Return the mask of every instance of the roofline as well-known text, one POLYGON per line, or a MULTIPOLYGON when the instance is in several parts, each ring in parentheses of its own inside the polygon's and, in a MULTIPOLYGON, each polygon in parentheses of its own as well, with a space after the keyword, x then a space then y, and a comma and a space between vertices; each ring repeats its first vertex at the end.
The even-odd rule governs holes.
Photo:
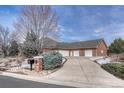
POLYGON ((92 47, 90 48, 42 48, 45 49, 50 49, 63 50, 76 50, 79 49, 77 50, 81 49, 79 50, 84 49, 97 49, 99 47, 92 47))
MULTIPOLYGON (((106 42, 105 44, 105 40, 103 39, 94 39, 96 40, 100 40, 97 46, 96 47, 92 47, 80 48, 53 48, 56 49, 64 49, 62 50, 71 49, 69 50, 74 49, 76 50, 77 49, 94 49, 98 48, 102 41, 105 45, 107 49, 108 48, 106 42)), ((93 41, 91 40, 86 40, 89 41, 93 41)), ((84 40, 84 42, 85 42, 85 41, 84 40)))
POLYGON ((104 39, 101 39, 101 40, 98 45, 97 48, 98 48, 101 43, 101 41, 105 44, 106 48, 108 48, 107 44, 106 44, 104 39))
MULTIPOLYGON (((90 40, 82 41, 76 41, 79 42, 84 42, 91 41, 98 40, 97 46, 91 47, 86 47, 82 48, 84 47, 80 48, 82 47, 74 48, 65 48, 53 47, 49 48, 51 47, 45 47, 43 48, 56 49, 71 49, 69 50, 74 49, 91 49, 98 48, 102 41, 105 45, 107 49, 107 46, 103 38, 99 38, 99 39, 90 40)), ((68 44, 75 43, 77 42, 70 42, 72 43, 67 42, 69 43, 65 42, 58 42, 54 40, 57 44, 65 43, 68 44)))

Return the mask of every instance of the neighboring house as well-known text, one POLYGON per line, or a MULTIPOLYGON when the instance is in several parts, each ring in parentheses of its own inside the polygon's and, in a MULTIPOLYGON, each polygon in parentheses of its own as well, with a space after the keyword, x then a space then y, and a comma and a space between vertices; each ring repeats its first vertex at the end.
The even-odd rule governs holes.
POLYGON ((93 40, 85 41, 76 42, 70 43, 58 42, 48 38, 46 38, 44 42, 43 51, 45 52, 53 50, 56 51, 60 52, 63 56, 84 56, 88 57, 97 56, 106 56, 107 54, 107 46, 104 40, 102 39, 93 40))

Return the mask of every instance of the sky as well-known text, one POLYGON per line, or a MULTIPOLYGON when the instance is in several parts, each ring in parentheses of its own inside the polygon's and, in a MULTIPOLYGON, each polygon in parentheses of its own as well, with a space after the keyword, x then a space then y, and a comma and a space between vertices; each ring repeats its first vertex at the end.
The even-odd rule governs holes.
MULTIPOLYGON (((104 39, 108 46, 109 45, 110 45, 114 39, 121 37, 123 40, 124 38, 124 6, 97 6, 90 5, 90 6, 83 5, 81 6, 52 6, 53 11, 55 11, 58 17, 58 25, 60 29, 59 28, 60 41, 66 42, 83 41, 95 39, 104 38, 104 39)), ((0 24, 4 26, 5 27, 7 27, 11 30, 9 31, 13 31, 13 25, 19 16, 21 12, 22 6, 15 6, 9 5, 11 6, 2 6, 1 4, 0 9, 0 24)))

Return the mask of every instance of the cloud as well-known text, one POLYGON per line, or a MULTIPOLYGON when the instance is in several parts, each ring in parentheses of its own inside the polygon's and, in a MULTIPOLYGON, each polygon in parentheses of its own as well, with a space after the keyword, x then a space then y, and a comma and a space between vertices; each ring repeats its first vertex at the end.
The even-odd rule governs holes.
POLYGON ((5 27, 11 28, 10 29, 11 32, 13 29, 13 24, 15 21, 17 16, 18 16, 20 8, 19 10, 19 7, 21 6, 16 7, 18 6, 0 6, 0 24, 4 26, 5 27))
POLYGON ((124 40, 124 23, 119 23, 121 24, 115 23, 111 23, 113 24, 107 25, 108 26, 98 28, 94 31, 93 36, 97 37, 98 38, 104 38, 106 41, 108 45, 115 39, 118 38, 123 38, 124 40))
POLYGON ((75 29, 64 27, 66 26, 59 25, 60 30, 59 33, 60 37, 60 41, 69 42, 82 41, 87 40, 91 38, 89 34, 89 36, 83 34, 83 31, 82 33, 75 30, 75 29))
POLYGON ((65 27, 61 25, 59 25, 59 29, 58 33, 60 36, 60 40, 63 40, 61 41, 66 40, 68 41, 71 36, 72 33, 74 32, 73 29, 65 27))
MULTIPOLYGON (((58 32, 60 36, 60 40, 69 42, 74 41, 79 41, 91 39, 104 38, 109 45, 115 38, 120 37, 124 38, 124 14, 123 9, 124 11, 124 6, 53 6, 53 9, 56 10, 57 16, 58 14, 59 19, 58 21, 60 30, 58 32)), ((4 6, 4 8, 1 8, 2 6, 0 8, 0 18, 1 22, 0 23, 11 28, 13 27, 12 25, 14 21, 19 14, 18 10, 20 10, 19 7, 20 6, 9 6, 7 9, 7 6, 4 6)))
POLYGON ((103 28, 99 28, 94 31, 97 35, 98 34, 105 32, 104 31, 104 29, 103 28))
POLYGON ((123 9, 124 11, 124 6, 61 6, 57 7, 57 13, 59 16, 60 17, 59 24, 62 25, 61 37, 63 40, 64 41, 84 40, 93 39, 101 38, 105 38, 105 39, 108 45, 109 44, 116 38, 120 37, 124 38, 124 14, 123 9))

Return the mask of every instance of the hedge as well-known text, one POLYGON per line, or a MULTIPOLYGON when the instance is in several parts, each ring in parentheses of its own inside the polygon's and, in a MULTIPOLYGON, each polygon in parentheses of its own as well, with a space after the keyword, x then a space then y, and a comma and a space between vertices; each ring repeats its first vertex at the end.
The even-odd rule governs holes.
POLYGON ((124 64, 116 63, 109 63, 107 64, 102 64, 104 65, 100 66, 110 73, 122 79, 124 79, 124 64))
POLYGON ((53 69, 61 65, 62 63, 62 55, 60 53, 56 52, 50 52, 48 53, 47 53, 43 55, 44 67, 45 70, 53 69))

